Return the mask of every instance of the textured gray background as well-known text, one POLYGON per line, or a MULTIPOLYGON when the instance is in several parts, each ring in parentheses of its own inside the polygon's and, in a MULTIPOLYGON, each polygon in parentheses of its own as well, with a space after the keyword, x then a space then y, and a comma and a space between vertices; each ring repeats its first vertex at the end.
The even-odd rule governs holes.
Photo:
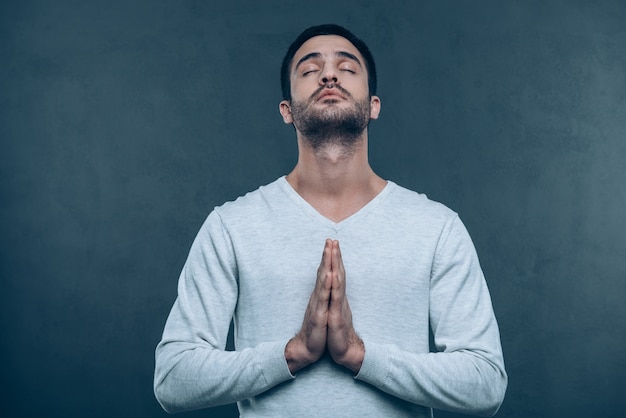
MULTIPOLYGON (((334 22, 346 25, 369 44, 378 62, 382 115, 371 127, 371 163, 382 176, 441 201, 460 213, 477 246, 500 324, 510 386, 499 417, 612 417, 625 413, 626 359, 626 220, 626 1, 370 1, 263 2, 137 1, 77 1, 2 1, 0 8, 0 348, 3 417, 165 417, 152 394, 153 352, 175 295, 177 278, 196 232, 211 208, 287 173, 297 159, 294 133, 278 116, 280 58, 295 35, 311 24, 334 22)), ((183 416, 235 416, 233 405, 183 416)))

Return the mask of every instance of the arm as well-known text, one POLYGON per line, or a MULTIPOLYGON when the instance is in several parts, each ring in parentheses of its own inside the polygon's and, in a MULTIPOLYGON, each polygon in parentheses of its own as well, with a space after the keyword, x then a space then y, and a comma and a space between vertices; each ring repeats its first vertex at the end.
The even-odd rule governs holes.
POLYGON ((192 247, 179 281, 178 297, 169 315, 162 338, 156 349, 154 387, 156 397, 167 412, 178 412, 235 402, 263 392, 281 382, 292 378, 286 365, 284 351, 287 341, 266 342, 254 348, 231 352, 224 351, 229 327, 237 300, 236 264, 230 241, 217 213, 213 212, 202 227, 192 247))
POLYGON ((365 358, 357 378, 367 382, 388 393, 411 402, 435 408, 488 416, 495 414, 503 399, 507 383, 500 343, 498 327, 493 312, 489 293, 471 240, 460 220, 455 217, 445 228, 440 238, 431 274, 430 307, 430 319, 436 346, 440 353, 415 353, 401 350, 396 345, 365 341, 365 358))

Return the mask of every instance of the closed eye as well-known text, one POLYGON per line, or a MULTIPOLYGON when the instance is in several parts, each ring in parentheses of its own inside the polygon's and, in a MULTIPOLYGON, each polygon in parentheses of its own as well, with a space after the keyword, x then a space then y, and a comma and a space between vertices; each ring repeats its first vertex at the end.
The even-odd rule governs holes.
POLYGON ((301 74, 302 76, 306 76, 313 73, 317 72, 321 69, 318 65, 309 62, 301 67, 301 74))
POLYGON ((343 61, 338 67, 338 69, 343 72, 347 72, 352 74, 356 74, 357 73, 357 69, 353 62, 351 61, 343 61))

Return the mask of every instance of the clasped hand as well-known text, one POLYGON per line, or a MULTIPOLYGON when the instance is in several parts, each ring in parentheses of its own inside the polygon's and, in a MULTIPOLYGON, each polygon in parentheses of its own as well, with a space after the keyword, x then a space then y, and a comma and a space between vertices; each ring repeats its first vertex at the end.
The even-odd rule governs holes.
POLYGON ((309 301, 304 317, 301 329, 295 337, 290 340, 285 349, 285 355, 289 368, 292 373, 318 360, 327 349, 331 357, 336 363, 346 367, 356 373, 359 371, 364 357, 364 344, 353 329, 352 315, 346 295, 346 276, 338 241, 327 239, 325 245, 320 265, 317 272, 316 284, 309 301))

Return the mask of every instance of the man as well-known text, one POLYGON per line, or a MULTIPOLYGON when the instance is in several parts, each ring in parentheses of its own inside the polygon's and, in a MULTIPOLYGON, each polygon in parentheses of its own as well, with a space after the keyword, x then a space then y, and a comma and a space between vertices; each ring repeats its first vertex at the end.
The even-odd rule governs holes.
POLYGON ((156 352, 155 394, 166 411, 174 412, 237 402, 241 416, 355 416, 432 416, 432 407, 489 416, 495 414, 502 401, 507 383, 497 327, 487 287, 472 242, 457 215, 443 206, 375 175, 367 160, 368 122, 378 117, 382 105, 376 94, 375 63, 366 45, 347 30, 333 24, 308 28, 295 40, 284 58, 281 77, 284 97, 279 109, 284 121, 295 126, 299 152, 297 164, 291 173, 236 200, 214 209, 199 232, 180 277, 177 297, 156 352), (234 322, 236 351, 224 351, 231 318, 234 322), (439 353, 429 353, 429 326, 439 353))

